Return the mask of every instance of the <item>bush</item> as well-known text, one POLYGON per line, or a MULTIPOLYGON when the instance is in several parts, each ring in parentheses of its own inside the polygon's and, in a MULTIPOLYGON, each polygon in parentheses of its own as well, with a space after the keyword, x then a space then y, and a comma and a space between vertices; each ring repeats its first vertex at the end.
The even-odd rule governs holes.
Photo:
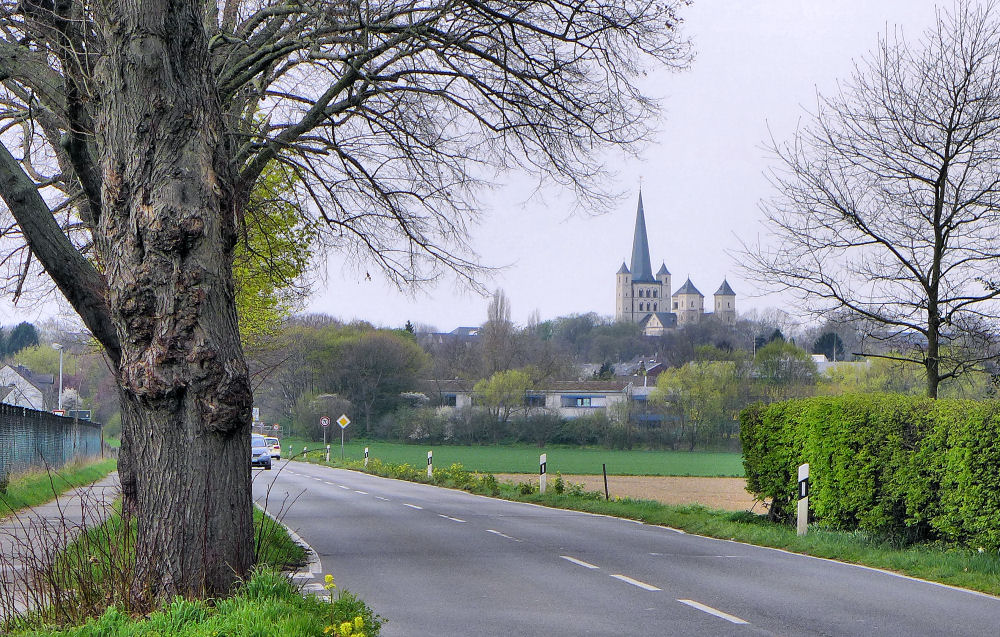
POLYGON ((904 542, 934 539, 993 550, 1000 550, 1000 401, 937 400, 891 394, 809 398, 749 407, 741 413, 741 433, 748 490, 762 498, 771 498, 770 516, 775 519, 790 521, 797 496, 797 465, 807 461, 810 465, 810 509, 815 519, 841 530, 859 530, 904 542))

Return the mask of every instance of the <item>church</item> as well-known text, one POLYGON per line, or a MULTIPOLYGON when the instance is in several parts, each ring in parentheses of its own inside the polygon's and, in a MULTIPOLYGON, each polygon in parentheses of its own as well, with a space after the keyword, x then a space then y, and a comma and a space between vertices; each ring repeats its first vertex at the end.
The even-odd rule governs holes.
POLYGON ((736 325, 736 294, 725 279, 714 295, 714 312, 705 313, 705 298, 689 278, 677 291, 671 294, 671 274, 662 263, 654 278, 652 272, 641 191, 639 196, 631 259, 631 270, 624 261, 616 275, 616 321, 638 322, 647 336, 660 336, 667 330, 698 323, 708 317, 712 317, 728 325, 736 325))

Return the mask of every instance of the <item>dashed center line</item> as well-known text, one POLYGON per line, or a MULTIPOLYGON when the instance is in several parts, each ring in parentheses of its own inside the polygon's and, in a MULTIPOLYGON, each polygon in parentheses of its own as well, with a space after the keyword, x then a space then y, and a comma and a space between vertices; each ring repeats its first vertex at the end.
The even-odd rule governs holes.
POLYGON ((466 521, 461 519, 452 517, 444 514, 437 514, 442 518, 447 519, 456 522, 465 523, 466 521))
POLYGON ((350 490, 350 487, 349 487, 345 485, 340 485, 338 484, 337 486, 342 489, 346 490, 350 490))
POLYGON ((403 504, 403 505, 410 508, 421 510, 424 508, 422 507, 417 505, 406 503, 403 504))
POLYGON ((561 558, 570 562, 577 565, 590 569, 599 569, 599 567, 597 566, 570 556, 562 555, 561 554, 561 558))
POLYGON ((389 501, 389 499, 384 497, 379 496, 375 496, 376 499, 383 501, 389 501))
POLYGON ((648 591, 659 591, 662 589, 659 588, 624 575, 618 574, 613 574, 611 577, 648 591))
POLYGON ((364 495, 368 495, 368 493, 364 491, 359 490, 355 490, 355 494, 356 493, 364 495))
POLYGON ((496 530, 490 529, 485 530, 489 533, 494 534, 501 537, 512 540, 516 542, 521 542, 522 540, 513 537, 496 530))
POLYGON ((678 599, 679 602, 735 624, 748 624, 748 622, 740 618, 711 607, 689 599, 678 599))

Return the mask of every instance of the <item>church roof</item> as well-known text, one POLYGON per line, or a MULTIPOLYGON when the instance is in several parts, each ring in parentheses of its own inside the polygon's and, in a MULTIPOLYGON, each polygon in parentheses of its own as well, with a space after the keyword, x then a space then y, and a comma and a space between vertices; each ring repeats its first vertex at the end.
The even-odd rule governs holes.
POLYGON ((675 292, 672 296, 676 296, 686 294, 692 294, 704 297, 695 287, 689 277, 682 287, 675 292))
POLYGON ((661 263, 661 266, 657 273, 657 277, 665 274, 670 276, 670 272, 666 269, 665 263, 661 263))
POLYGON ((641 191, 639 195, 631 261, 632 282, 656 282, 652 274, 641 191))
POLYGON ((715 293, 715 296, 735 296, 736 294, 732 289, 728 283, 727 279, 724 279, 723 283, 715 293))
POLYGON ((645 329, 655 315, 656 318, 662 326, 668 328, 676 326, 677 322, 676 314, 672 312, 650 312, 643 317, 638 323, 641 329, 645 329))
POLYGON ((625 263, 624 261, 617 273, 618 274, 627 274, 630 272, 625 263))

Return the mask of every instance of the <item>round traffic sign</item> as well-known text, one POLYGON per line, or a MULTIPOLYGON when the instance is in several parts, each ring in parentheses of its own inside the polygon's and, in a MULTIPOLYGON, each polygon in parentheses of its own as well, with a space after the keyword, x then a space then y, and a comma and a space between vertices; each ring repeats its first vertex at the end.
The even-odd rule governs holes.
POLYGON ((330 426, 331 422, 330 418, 326 416, 322 416, 324 417, 321 417, 320 422, 321 426, 325 428, 330 426))

